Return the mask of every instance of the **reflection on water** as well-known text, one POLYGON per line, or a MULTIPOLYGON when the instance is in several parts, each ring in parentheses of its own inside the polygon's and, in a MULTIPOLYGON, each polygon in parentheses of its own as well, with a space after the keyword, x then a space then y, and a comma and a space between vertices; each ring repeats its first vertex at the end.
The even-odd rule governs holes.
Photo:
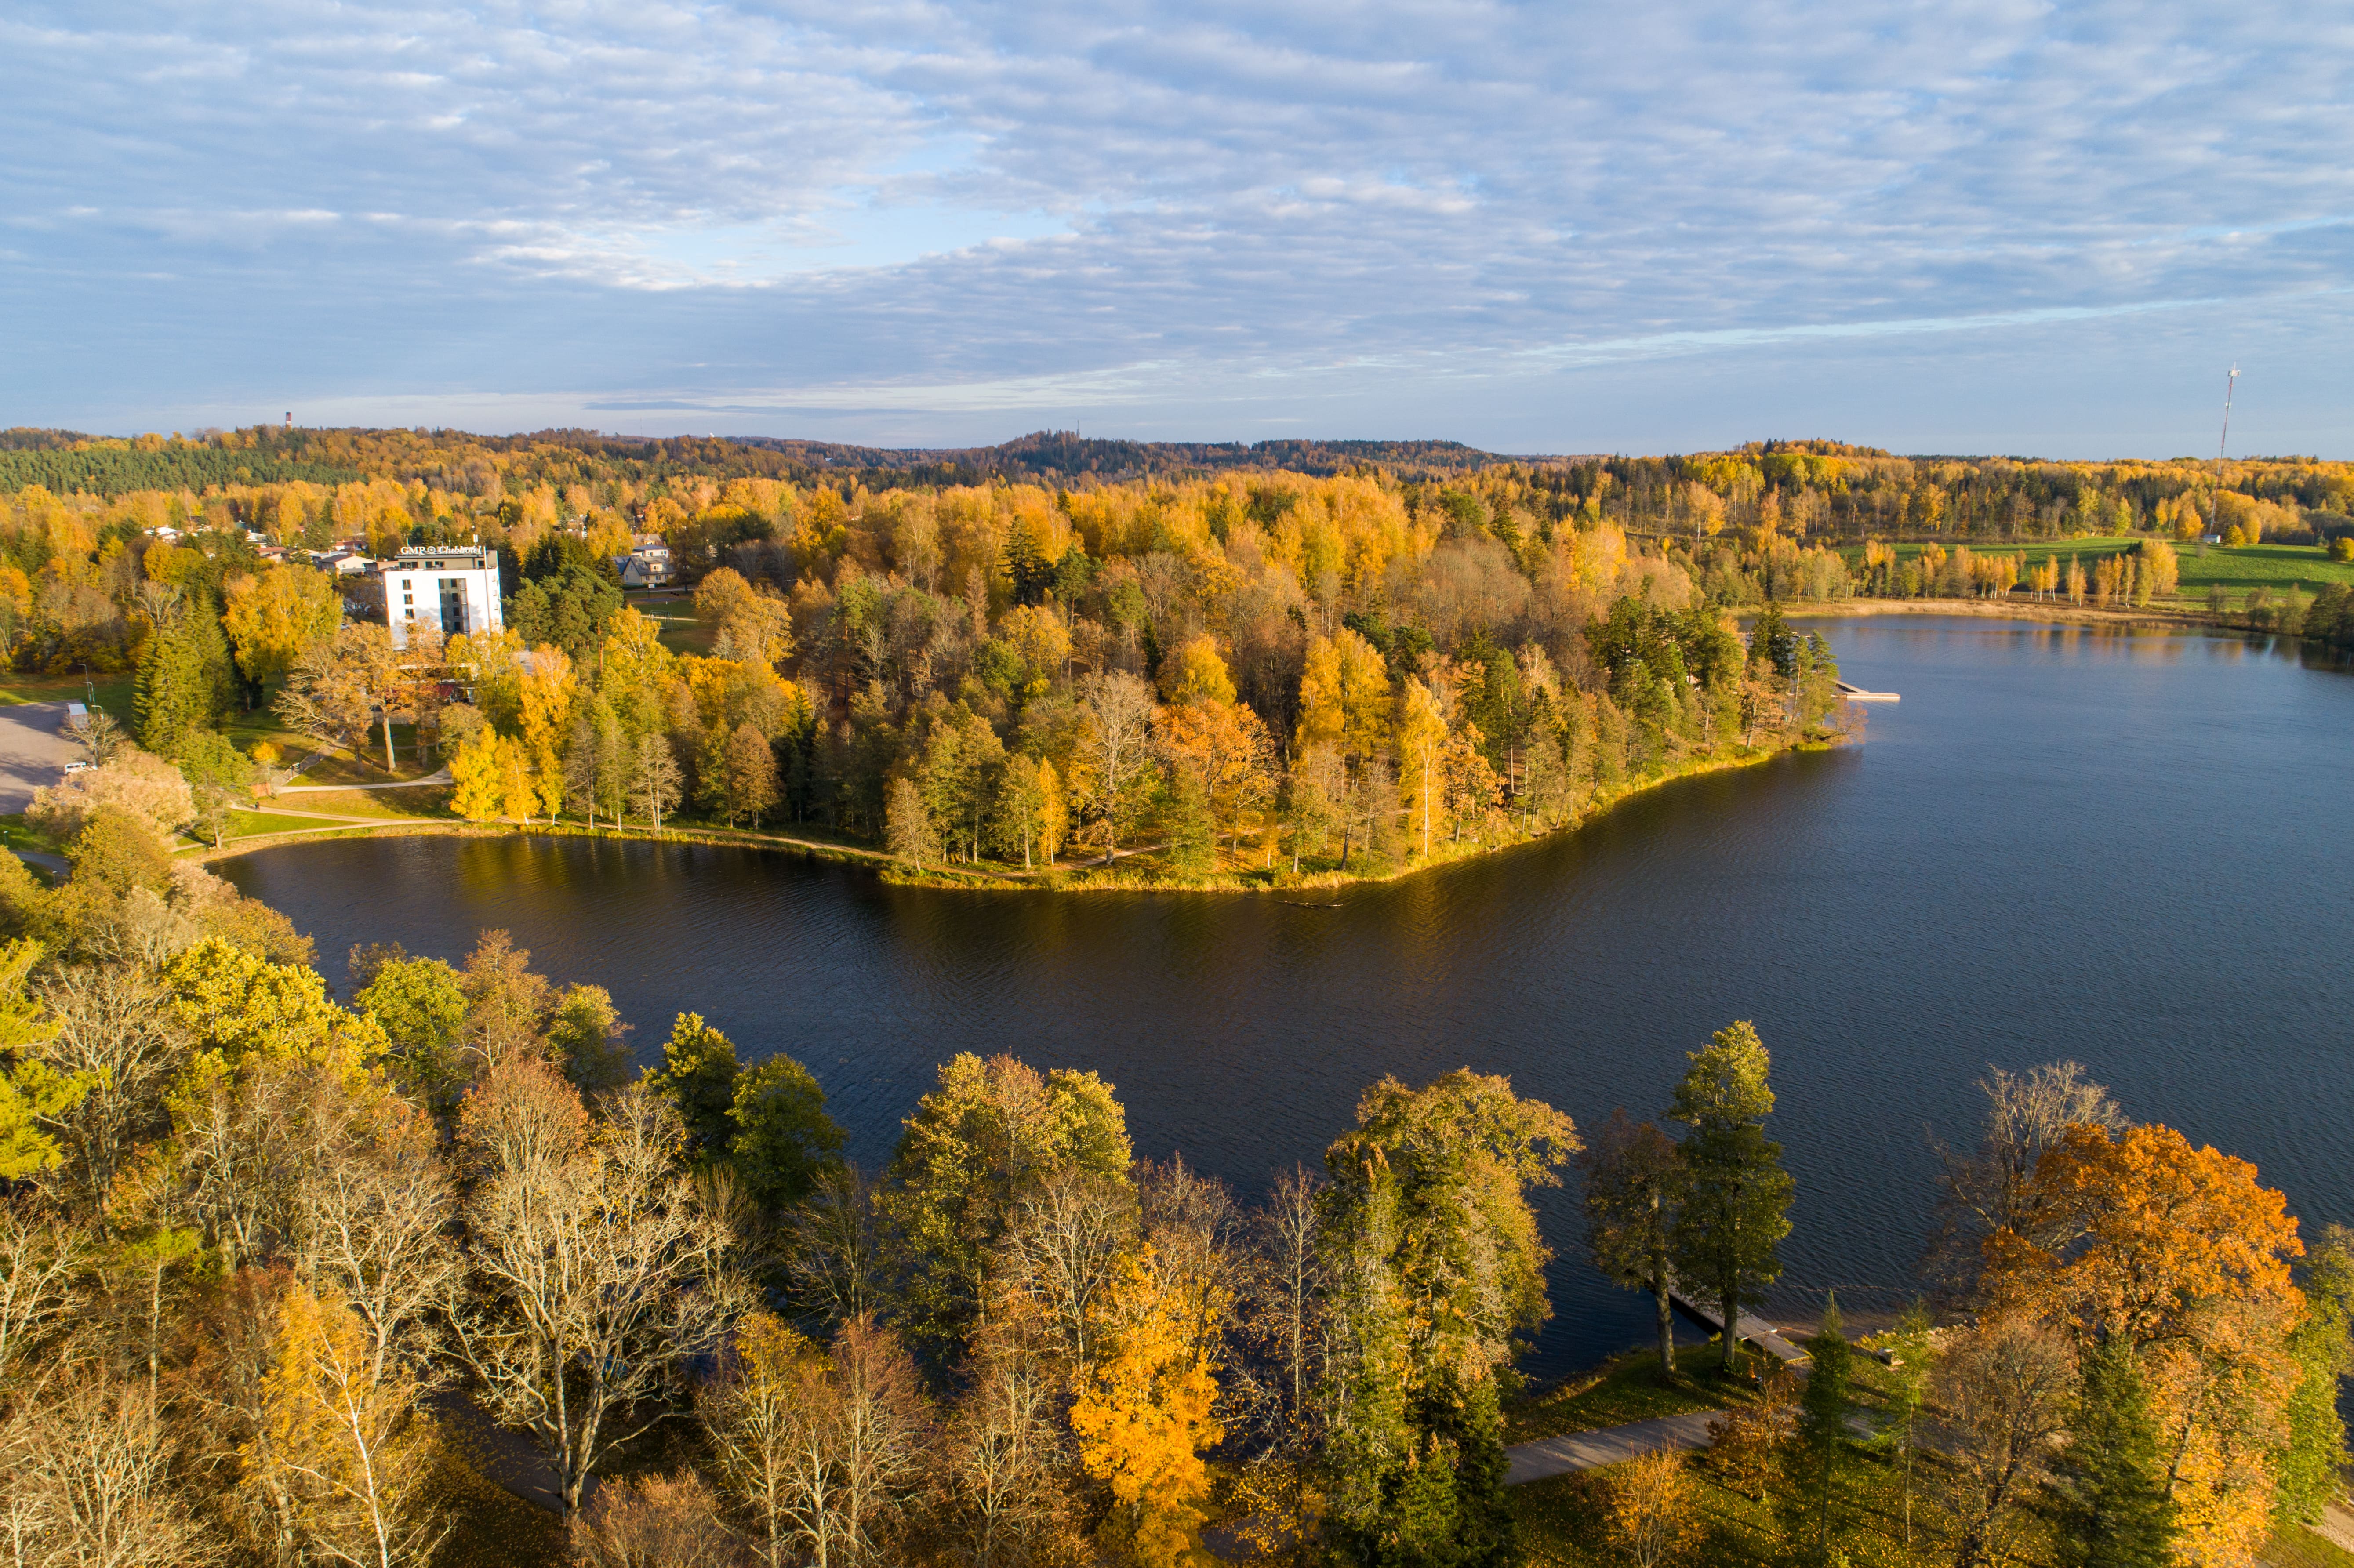
MULTIPOLYGON (((354 941, 385 939, 458 958, 482 927, 506 927, 554 977, 608 984, 650 1056, 679 1008, 700 1010, 754 1056, 786 1049, 816 1071, 862 1161, 879 1162, 939 1060, 962 1049, 1099 1069, 1119 1089, 1141 1154, 1172 1152, 1254 1189, 1276 1165, 1314 1160, 1382 1073, 1417 1080, 1468 1063, 1591 1122, 1618 1105, 1656 1114, 1688 1052, 1731 1018, 1753 1018, 1776 1054, 1778 1135, 1800 1185, 1780 1311, 1796 1316, 1834 1287, 1850 1308, 1888 1308, 1903 1298, 1932 1195, 1931 1135, 1966 1139, 1984 1067, 2073 1056, 2117 1090, 2126 1109, 2256 1160, 2309 1223, 2354 1219, 2354 1161, 2346 1152, 2354 990, 2354 843, 2343 828, 2354 746, 2354 681, 2268 643, 2005 622, 1888 619, 1828 627, 1849 679, 1903 699, 1871 713, 1868 745, 1664 788, 1578 833, 1341 898, 1341 909, 1305 909, 1261 896, 977 894, 885 887, 866 873, 788 854, 534 838, 347 841, 259 852, 223 869, 315 936, 331 972, 354 941)), ((1555 1371, 1643 1336, 1643 1309, 1579 1260, 1574 1189, 1544 1195, 1557 1311, 1538 1361, 1555 1371)))

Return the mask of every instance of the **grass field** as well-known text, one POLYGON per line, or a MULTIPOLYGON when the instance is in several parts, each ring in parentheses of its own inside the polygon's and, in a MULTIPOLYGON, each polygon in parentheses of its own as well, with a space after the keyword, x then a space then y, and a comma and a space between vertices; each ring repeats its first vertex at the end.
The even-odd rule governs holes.
MULTIPOLYGON (((229 814, 225 838, 233 839, 291 832, 303 832, 330 828, 337 824, 313 817, 296 816, 267 811, 233 810, 229 814)), ((188 832, 193 834, 198 830, 192 828, 188 832)))
POLYGON ((682 599, 649 603, 639 607, 642 613, 660 626, 659 641, 674 653, 710 656, 716 630, 704 626, 697 618, 692 599, 682 599))
POLYGON ((99 675, 88 684, 80 672, 60 675, 23 674, 0 670, 0 705, 92 699, 89 695, 94 684, 96 705, 127 725, 132 712, 132 679, 128 674, 99 675))
POLYGON ((446 820, 451 815, 447 809, 448 790, 426 788, 393 790, 332 790, 281 795, 275 799, 280 809, 394 821, 446 820))
MULTIPOLYGON (((2171 603, 2203 605, 2211 586, 2221 584, 2237 599, 2257 586, 2277 593, 2295 587, 2308 594, 2327 582, 2354 585, 2354 563, 2331 562, 2321 546, 2260 545, 2231 548, 2176 543, 2179 567, 2179 588, 2171 603)), ((2063 540, 2012 544, 1964 542, 1975 554, 2023 556, 2029 563, 2073 556, 2088 569, 2095 559, 2129 551, 2141 542, 2137 536, 2099 536, 2063 540)), ((1926 546, 1919 542, 1900 542, 1893 546, 1900 560, 1917 557, 1926 546)), ((1861 549, 1849 552, 1850 561, 1861 561, 1861 549)))
MULTIPOLYGON (((1679 1348, 1679 1374, 1671 1385, 1659 1378, 1648 1351, 1628 1352, 1545 1396, 1522 1403, 1506 1413, 1508 1444, 1723 1404, 1751 1397, 1743 1385, 1724 1386, 1704 1369, 1713 1365, 1713 1346, 1679 1348)), ((1853 1564, 1945 1563, 1952 1558, 1951 1522, 1941 1499, 1946 1474, 1933 1455, 1914 1458, 1908 1536, 1904 1473, 1893 1456, 1869 1444, 1858 1444, 1851 1478, 1857 1537, 1848 1544, 1853 1564)), ((1530 1568, 1616 1568, 1627 1560, 1608 1535, 1607 1503, 1613 1471, 1607 1467, 1513 1488, 1512 1496, 1530 1568)), ((1787 1560, 1770 1505, 1724 1487, 1702 1453, 1687 1459, 1696 1481, 1702 1538, 1682 1562, 1730 1568, 1775 1568, 1787 1560)), ((2268 1568, 2354 1568, 2354 1555, 2300 1528, 2276 1534, 2261 1554, 2268 1568)), ((2056 1564, 2052 1521, 2041 1510, 2029 1510, 2020 1518, 2011 1562, 2034 1568, 2056 1564)), ((1852 1362, 1855 1405, 1868 1415, 1884 1407, 1891 1372, 1861 1354, 1852 1362)))
POLYGON ((11 850, 24 850, 54 853, 64 853, 64 847, 47 835, 27 826, 21 812, 0 816, 0 846, 11 850))

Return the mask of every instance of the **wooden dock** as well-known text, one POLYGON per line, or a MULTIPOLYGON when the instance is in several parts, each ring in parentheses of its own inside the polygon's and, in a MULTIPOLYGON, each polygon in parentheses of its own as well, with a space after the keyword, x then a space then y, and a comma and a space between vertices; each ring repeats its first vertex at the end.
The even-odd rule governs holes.
POLYGON ((1896 703, 1902 700, 1899 694, 1874 692, 1862 689, 1843 681, 1836 683, 1840 695, 1848 701, 1868 703, 1896 703))
MULTIPOLYGON (((1773 1326, 1744 1312, 1740 1317, 1739 1336, 1785 1364, 1802 1362, 1808 1359, 1808 1352, 1781 1337, 1773 1326)), ((1679 1288, 1670 1292, 1673 1303, 1716 1332, 1723 1332, 1722 1312, 1716 1306, 1701 1302, 1688 1297, 1679 1288)))

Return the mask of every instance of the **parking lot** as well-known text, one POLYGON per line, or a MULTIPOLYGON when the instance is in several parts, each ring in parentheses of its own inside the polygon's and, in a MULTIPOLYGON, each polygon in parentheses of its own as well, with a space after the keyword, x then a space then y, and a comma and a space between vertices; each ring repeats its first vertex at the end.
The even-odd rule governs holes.
POLYGON ((62 733, 68 705, 61 701, 0 707, 0 814, 21 813, 29 803, 36 789, 61 779, 67 764, 80 758, 80 748, 62 733))

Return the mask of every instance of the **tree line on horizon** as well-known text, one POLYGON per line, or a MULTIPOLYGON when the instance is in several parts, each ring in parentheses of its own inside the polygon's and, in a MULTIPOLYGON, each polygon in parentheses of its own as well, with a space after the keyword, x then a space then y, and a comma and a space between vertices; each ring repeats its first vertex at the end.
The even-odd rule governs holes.
MULTIPOLYGON (((1837 707, 1820 642, 1769 637, 1770 661, 1731 653, 1733 610, 1870 594, 2143 604, 2178 590, 2176 540, 2228 514, 2236 538, 2311 535, 2340 497, 2327 470, 2253 464, 2218 493, 2179 464, 1939 470, 1830 442, 1768 443, 1663 468, 1500 466, 1429 481, 1264 472, 1131 484, 934 486, 711 474, 525 481, 525 440, 477 447, 397 431, 348 433, 347 450, 408 476, 64 498, 27 488, 0 514, 0 627, 20 668, 135 672, 134 736, 209 792, 244 788, 273 764, 207 741, 238 709, 274 708, 301 742, 372 755, 371 728, 452 764, 461 816, 812 824, 885 846, 917 865, 1052 865, 1060 851, 1150 851, 1158 874, 1387 869, 1558 825, 1636 782, 1827 733, 1837 707), (505 631, 403 652, 349 618, 322 574, 259 558, 248 532, 286 540, 363 536, 381 554, 411 543, 482 538, 505 563, 505 631), (611 558, 644 535, 664 537, 695 591, 693 644, 655 607, 624 608, 611 558), (2133 544, 2062 557, 2051 537, 2124 530, 2133 544), (1825 540, 1865 529, 1855 561, 1825 540), (2047 540, 2035 559, 1988 540, 2047 540)), ((2344 602, 2262 599, 2243 607, 2249 627, 2334 638, 2344 602)), ((260 431, 256 447, 308 450, 333 433, 260 431)), ((540 443, 592 467, 599 447, 540 443)))

